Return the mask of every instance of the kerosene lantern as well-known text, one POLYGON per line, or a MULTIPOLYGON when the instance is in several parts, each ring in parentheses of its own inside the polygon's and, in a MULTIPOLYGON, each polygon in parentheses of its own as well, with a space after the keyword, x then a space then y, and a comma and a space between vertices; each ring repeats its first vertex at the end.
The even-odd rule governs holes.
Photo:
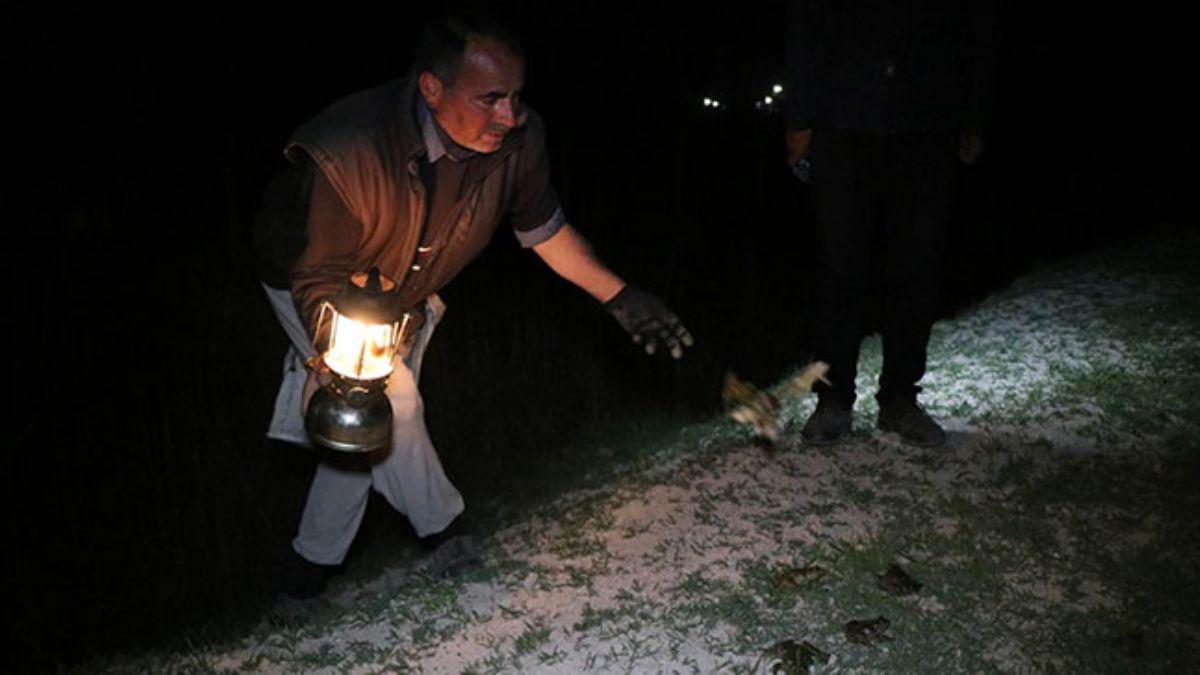
POLYGON ((331 449, 353 453, 367 452, 388 445, 391 437, 393 411, 384 391, 410 315, 399 311, 397 284, 373 267, 368 273, 355 273, 340 294, 322 305, 316 334, 321 335, 327 319, 329 326, 328 348, 321 357, 332 373, 333 380, 317 390, 310 401, 305 418, 305 428, 313 441, 331 449))

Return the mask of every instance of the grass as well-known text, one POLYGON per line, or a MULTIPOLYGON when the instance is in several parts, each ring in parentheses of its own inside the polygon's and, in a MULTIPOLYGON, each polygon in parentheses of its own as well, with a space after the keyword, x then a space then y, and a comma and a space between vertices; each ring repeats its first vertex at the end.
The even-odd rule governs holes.
MULTIPOLYGON (((784 640, 809 641, 832 656, 817 672, 1088 672, 1183 671, 1200 664, 1200 500, 1193 483, 1200 470, 1196 395, 1200 390, 1200 314, 1191 300, 1200 283, 1173 251, 1197 249, 1195 236, 1130 247, 1042 270, 968 312, 938 325, 930 347, 931 367, 923 400, 951 429, 950 446, 936 450, 908 449, 887 435, 869 434, 876 407, 870 395, 859 400, 854 441, 835 448, 799 448, 794 436, 813 403, 776 389, 789 425, 782 450, 770 454, 752 445, 747 431, 720 417, 688 424, 666 415, 627 424, 619 434, 590 436, 519 490, 522 500, 492 516, 485 568, 457 581, 429 580, 383 560, 378 578, 347 579, 330 602, 292 619, 265 621, 238 639, 201 639, 187 652, 164 651, 105 662, 94 670, 452 670, 456 672, 625 672, 669 667, 682 671, 749 672, 771 646, 784 640), (844 623, 879 616, 888 618, 893 640, 864 646, 846 641, 844 623), (925 585, 915 596, 894 597, 876 586, 876 577, 894 562, 925 585), (779 570, 811 563, 827 570, 820 578, 798 585, 779 584, 779 570)), ((859 391, 869 392, 880 367, 879 341, 864 342, 859 391)))

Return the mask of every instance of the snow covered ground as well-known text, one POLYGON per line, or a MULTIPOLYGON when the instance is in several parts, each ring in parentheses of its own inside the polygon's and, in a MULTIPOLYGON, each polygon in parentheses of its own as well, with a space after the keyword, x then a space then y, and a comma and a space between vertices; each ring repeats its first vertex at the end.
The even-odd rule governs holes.
POLYGON ((748 431, 724 417, 683 429, 598 488, 565 494, 485 541, 485 566, 455 581, 428 579, 407 559, 373 579, 341 583, 314 606, 277 608, 238 640, 93 664, 115 670, 215 670, 279 672, 770 672, 783 640, 807 641, 824 653, 812 672, 1112 671, 1196 667, 1200 646, 1197 508, 1200 324, 1197 236, 1177 234, 1123 245, 1035 271, 968 311, 935 326, 923 401, 951 434, 946 448, 919 451, 874 430, 873 382, 881 365, 878 339, 864 342, 854 439, 834 448, 804 448, 798 431, 815 402, 777 385, 789 426, 776 452, 754 445, 748 431), (891 639, 861 645, 847 639, 847 621, 887 617, 891 639), (875 582, 895 562, 924 585, 914 595, 894 597, 875 582))

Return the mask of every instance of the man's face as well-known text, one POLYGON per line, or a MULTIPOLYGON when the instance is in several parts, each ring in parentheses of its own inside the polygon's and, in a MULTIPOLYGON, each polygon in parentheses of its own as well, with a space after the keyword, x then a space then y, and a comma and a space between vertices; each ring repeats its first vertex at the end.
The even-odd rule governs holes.
POLYGON ((502 44, 491 40, 470 40, 464 54, 462 66, 452 86, 447 86, 430 72, 420 74, 419 85, 423 96, 438 123, 457 144, 479 152, 488 153, 498 150, 506 134, 524 121, 519 95, 524 83, 524 62, 502 44))

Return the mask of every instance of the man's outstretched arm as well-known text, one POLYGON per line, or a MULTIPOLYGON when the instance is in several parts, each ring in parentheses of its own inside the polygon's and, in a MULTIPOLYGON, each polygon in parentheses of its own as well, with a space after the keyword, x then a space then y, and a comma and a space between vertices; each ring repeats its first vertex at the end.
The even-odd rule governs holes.
POLYGON ((628 284, 604 265, 595 254, 587 240, 572 226, 565 224, 547 240, 533 246, 533 250, 555 273, 579 287, 604 304, 605 308, 632 337, 634 343, 643 345, 648 354, 653 354, 660 343, 677 359, 682 357, 684 347, 690 347, 694 342, 691 335, 671 310, 655 297, 628 284))
POLYGON ((608 302, 626 286, 625 282, 602 263, 595 254, 587 240, 571 225, 565 224, 548 239, 533 246, 533 250, 555 273, 579 287, 602 303, 608 302))

